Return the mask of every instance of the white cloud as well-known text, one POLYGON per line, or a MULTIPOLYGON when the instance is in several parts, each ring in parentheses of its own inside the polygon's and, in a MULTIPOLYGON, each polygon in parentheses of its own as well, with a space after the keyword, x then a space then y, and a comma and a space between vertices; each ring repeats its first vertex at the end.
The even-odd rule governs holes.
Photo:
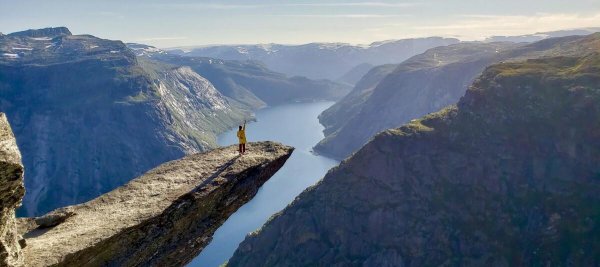
POLYGON ((532 16, 500 15, 461 15, 457 17, 461 18, 452 24, 445 24, 419 25, 411 28, 419 31, 425 31, 433 35, 435 34, 448 36, 449 35, 455 35, 460 36, 465 39, 482 39, 494 35, 518 35, 539 32, 551 31, 559 29, 569 29, 591 27, 596 27, 600 26, 600 13, 591 15, 569 14, 558 14, 540 13, 532 16))
POLYGON ((402 17, 411 16, 409 15, 401 15, 379 14, 287 14, 285 15, 276 15, 274 16, 293 17, 297 17, 320 18, 365 18, 363 19, 370 18, 385 18, 402 17))
POLYGON ((353 6, 360 7, 408 7, 420 5, 423 5, 423 3, 411 2, 396 3, 378 2, 343 2, 341 3, 303 3, 287 4, 283 4, 286 6, 300 6, 323 7, 355 7, 353 6))
POLYGON ((194 4, 186 3, 177 3, 157 4, 151 5, 160 8, 182 8, 186 9, 190 8, 199 9, 249 9, 258 8, 281 7, 299 7, 303 6, 308 7, 368 7, 391 8, 396 8, 418 6, 424 5, 424 3, 412 2, 389 3, 385 2, 349 2, 327 3, 312 2, 314 3, 289 3, 267 4, 231 4, 219 3, 215 4, 201 3, 194 4))
POLYGON ((158 8, 165 8, 188 9, 220 9, 224 10, 237 9, 249 9, 265 7, 267 5, 262 5, 240 4, 199 4, 177 3, 170 3, 166 4, 154 4, 151 6, 158 8))

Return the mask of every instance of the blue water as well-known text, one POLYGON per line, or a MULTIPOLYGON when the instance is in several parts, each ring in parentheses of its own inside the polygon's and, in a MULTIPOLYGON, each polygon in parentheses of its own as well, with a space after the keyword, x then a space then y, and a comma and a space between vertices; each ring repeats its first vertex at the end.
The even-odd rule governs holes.
MULTIPOLYGON (((254 198, 235 213, 217 230, 211 243, 188 266, 212 267, 221 265, 229 259, 248 233, 260 228, 273 214, 281 210, 291 203, 298 194, 321 179, 328 170, 338 164, 338 161, 325 157, 312 154, 311 149, 323 136, 322 132, 323 128, 319 123, 317 117, 321 112, 333 104, 333 102, 319 102, 317 103, 296 103, 267 108, 260 110, 256 113, 257 122, 247 125, 246 134, 249 142, 265 140, 277 141, 295 147, 295 150, 284 166, 268 181, 263 185, 254 198)), ((219 136, 218 143, 223 146, 237 143, 236 129, 219 136)))

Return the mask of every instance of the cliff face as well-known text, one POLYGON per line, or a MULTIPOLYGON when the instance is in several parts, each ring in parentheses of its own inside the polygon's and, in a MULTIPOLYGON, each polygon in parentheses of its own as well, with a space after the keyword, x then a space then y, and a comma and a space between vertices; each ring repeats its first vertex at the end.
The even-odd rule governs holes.
POLYGON ((28 193, 23 201, 23 213, 33 217, 58 207, 85 201, 111 190, 163 162, 179 158, 188 153, 193 153, 216 147, 215 134, 235 126, 248 114, 236 107, 203 78, 188 69, 154 64, 152 68, 140 61, 122 42, 102 39, 88 35, 69 35, 63 30, 37 30, 30 33, 11 34, 0 37, 0 54, 16 56, 0 56, 0 111, 6 112, 24 157, 23 162, 27 170, 25 182, 28 193))
POLYGON ((487 69, 457 104, 396 129, 384 131, 338 167, 329 172, 319 184, 301 194, 293 203, 267 223, 259 232, 247 237, 229 262, 230 266, 435 266, 443 265, 472 266, 596 266, 600 264, 600 194, 600 54, 594 53, 584 57, 561 57, 495 65, 487 69))
POLYGON ((326 138, 315 147, 316 151, 337 158, 344 158, 358 149, 377 133, 386 129, 393 128, 457 102, 477 76, 488 66, 495 63, 560 55, 581 56, 593 51, 600 42, 600 34, 586 36, 578 36, 549 39, 526 45, 517 45, 509 43, 465 43, 432 49, 400 64, 395 70, 380 81, 367 99, 353 109, 357 111, 351 118, 343 111, 324 113, 321 120, 330 131, 326 131, 326 138), (342 126, 331 122, 345 122, 342 126))
POLYGON ((166 118, 169 127, 176 133, 172 138, 179 141, 180 146, 185 147, 187 153, 197 152, 199 148, 203 149, 217 147, 216 135, 238 125, 241 121, 250 116, 248 110, 239 108, 239 103, 223 95, 215 88, 211 82, 186 66, 179 67, 165 64, 157 61, 140 60, 143 70, 148 73, 157 89, 156 93, 168 114, 166 118))
POLYGON ((368 100, 374 89, 384 77, 393 72, 397 65, 391 64, 376 66, 371 69, 358 81, 350 93, 323 112, 319 116, 320 123, 325 126, 324 133, 327 136, 333 134, 345 125, 347 121, 357 115, 360 111, 364 102, 368 100))
POLYGON ((19 242, 21 236, 17 231, 15 219, 15 209, 21 204, 21 200, 25 192, 23 182, 23 167, 21 163, 21 156, 19 151, 13 134, 5 114, 0 113, 0 266, 20 266, 24 263, 19 242))
POLYGON ((168 162, 131 181, 127 184, 86 203, 62 208, 35 219, 21 219, 27 245, 23 251, 26 266, 182 266, 196 256, 210 241, 213 233, 231 214, 255 195, 259 187, 283 165, 292 152, 293 148, 270 142, 248 143, 248 154, 239 157, 235 146, 216 149, 209 152, 191 155, 179 160, 168 162))
POLYGON ((374 82, 375 88, 363 95, 363 99, 354 105, 352 114, 347 114, 343 108, 338 111, 332 110, 320 117, 326 128, 331 130, 325 132, 326 137, 314 147, 316 151, 339 159, 344 158, 362 146, 373 136, 377 133, 388 128, 397 127, 410 120, 438 110, 448 105, 453 104, 463 95, 467 87, 483 69, 494 61, 497 53, 515 46, 509 43, 463 43, 449 46, 435 48, 412 58, 398 65, 395 69, 380 76, 378 81, 374 82))

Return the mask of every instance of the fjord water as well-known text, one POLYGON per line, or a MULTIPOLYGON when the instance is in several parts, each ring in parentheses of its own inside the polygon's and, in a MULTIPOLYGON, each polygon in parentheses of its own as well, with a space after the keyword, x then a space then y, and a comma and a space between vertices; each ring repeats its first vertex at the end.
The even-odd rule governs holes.
MULTIPOLYGON (((271 107, 260 110, 256 113, 257 122, 248 124, 246 134, 249 142, 267 140, 276 141, 295 147, 295 150, 284 166, 266 183, 262 187, 254 198, 230 217, 216 232, 211 243, 187 266, 199 266, 206 267, 219 266, 229 259, 239 244, 249 232, 257 230, 268 220, 270 216, 284 208, 301 192, 321 179, 328 170, 339 163, 338 161, 311 153, 312 147, 323 138, 322 127, 319 123, 317 117, 320 113, 333 104, 333 102, 317 102, 315 103, 297 103, 271 107)), ((225 146, 237 143, 236 128, 219 136, 218 141, 220 145, 225 146)), ((246 149, 252 149, 251 144, 246 149)))

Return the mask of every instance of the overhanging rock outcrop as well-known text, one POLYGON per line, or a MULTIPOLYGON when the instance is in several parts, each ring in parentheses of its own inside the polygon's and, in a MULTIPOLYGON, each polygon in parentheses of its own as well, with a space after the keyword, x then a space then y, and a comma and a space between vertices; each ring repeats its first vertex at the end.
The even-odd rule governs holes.
POLYGON ((253 197, 264 182, 274 175, 292 153, 293 148, 272 142, 249 143, 247 155, 239 156, 235 147, 231 146, 193 155, 163 164, 123 186, 83 204, 62 208, 35 219, 23 219, 21 224, 27 244, 23 251, 26 266, 181 266, 193 259, 209 242, 217 228, 234 212, 253 197))
POLYGON ((23 264, 23 259, 19 242, 21 238, 16 229, 15 216, 15 210, 20 204, 25 191, 23 183, 23 166, 21 162, 21 156, 17 146, 16 141, 6 117, 5 113, 0 113, 0 266, 19 266, 23 264))

